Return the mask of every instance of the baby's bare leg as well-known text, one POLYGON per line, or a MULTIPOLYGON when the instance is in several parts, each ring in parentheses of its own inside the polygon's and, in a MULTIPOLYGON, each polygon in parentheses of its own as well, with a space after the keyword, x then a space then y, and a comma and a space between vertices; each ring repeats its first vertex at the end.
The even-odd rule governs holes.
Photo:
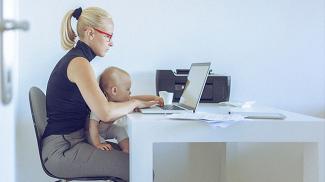
POLYGON ((124 139, 118 143, 118 144, 122 150, 123 152, 128 153, 129 153, 129 139, 127 138, 125 139, 124 139))

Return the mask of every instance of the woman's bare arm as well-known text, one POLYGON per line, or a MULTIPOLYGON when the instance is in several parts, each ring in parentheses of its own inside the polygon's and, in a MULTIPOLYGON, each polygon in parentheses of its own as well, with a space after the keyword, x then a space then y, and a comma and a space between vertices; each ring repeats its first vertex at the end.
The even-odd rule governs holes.
POLYGON ((147 101, 152 101, 160 97, 153 95, 134 95, 136 96, 131 96, 131 99, 135 99, 147 101))
POLYGON ((129 100, 131 101, 116 103, 112 102, 108 102, 98 85, 95 74, 88 60, 84 58, 80 57, 75 57, 69 64, 67 69, 67 73, 68 79, 72 82, 76 84, 80 91, 82 96, 89 107, 96 115, 99 119, 106 122, 113 121, 120 117, 133 111, 135 108, 140 107, 149 106, 155 104, 151 102, 143 103, 145 102, 133 99, 129 100))

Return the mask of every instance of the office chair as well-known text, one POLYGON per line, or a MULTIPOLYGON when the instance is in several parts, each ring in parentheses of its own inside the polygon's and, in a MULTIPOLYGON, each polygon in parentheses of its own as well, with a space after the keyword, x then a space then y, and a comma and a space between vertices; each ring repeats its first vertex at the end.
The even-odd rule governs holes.
POLYGON ((85 177, 65 178, 63 179, 52 174, 47 170, 43 162, 42 157, 42 141, 41 143, 42 135, 43 133, 47 124, 46 103, 46 98, 44 93, 40 89, 36 87, 32 87, 29 91, 29 99, 31 112, 33 120, 33 123, 35 131, 38 146, 38 150, 41 163, 43 169, 45 173, 49 176, 60 180, 56 181, 57 182, 70 181, 76 180, 83 181, 102 180, 106 180, 114 182, 125 182, 125 181, 117 177, 110 176, 90 177, 85 177))

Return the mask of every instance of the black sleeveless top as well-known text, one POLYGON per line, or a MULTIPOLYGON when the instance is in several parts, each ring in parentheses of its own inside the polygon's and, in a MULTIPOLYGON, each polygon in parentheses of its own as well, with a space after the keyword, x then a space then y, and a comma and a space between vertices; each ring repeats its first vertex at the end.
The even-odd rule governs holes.
POLYGON ((90 110, 83 98, 76 84, 70 81, 67 76, 67 69, 68 65, 73 58, 78 57, 82 57, 90 61, 96 56, 95 54, 88 45, 81 41, 78 41, 75 47, 73 48, 64 56, 61 59, 56 65, 50 76, 47 86, 46 97, 46 105, 48 121, 48 124, 43 135, 43 138, 50 135, 57 135, 68 134, 72 132, 76 131, 84 127, 87 118, 89 114, 90 110))

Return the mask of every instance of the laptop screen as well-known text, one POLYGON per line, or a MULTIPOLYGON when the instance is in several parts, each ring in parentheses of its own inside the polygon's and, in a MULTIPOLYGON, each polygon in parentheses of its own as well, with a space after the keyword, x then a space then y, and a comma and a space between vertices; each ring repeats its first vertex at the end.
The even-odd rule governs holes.
POLYGON ((193 63, 191 66, 187 80, 184 90, 179 102, 180 105, 194 111, 198 104, 205 85, 209 70, 211 63, 193 63))

